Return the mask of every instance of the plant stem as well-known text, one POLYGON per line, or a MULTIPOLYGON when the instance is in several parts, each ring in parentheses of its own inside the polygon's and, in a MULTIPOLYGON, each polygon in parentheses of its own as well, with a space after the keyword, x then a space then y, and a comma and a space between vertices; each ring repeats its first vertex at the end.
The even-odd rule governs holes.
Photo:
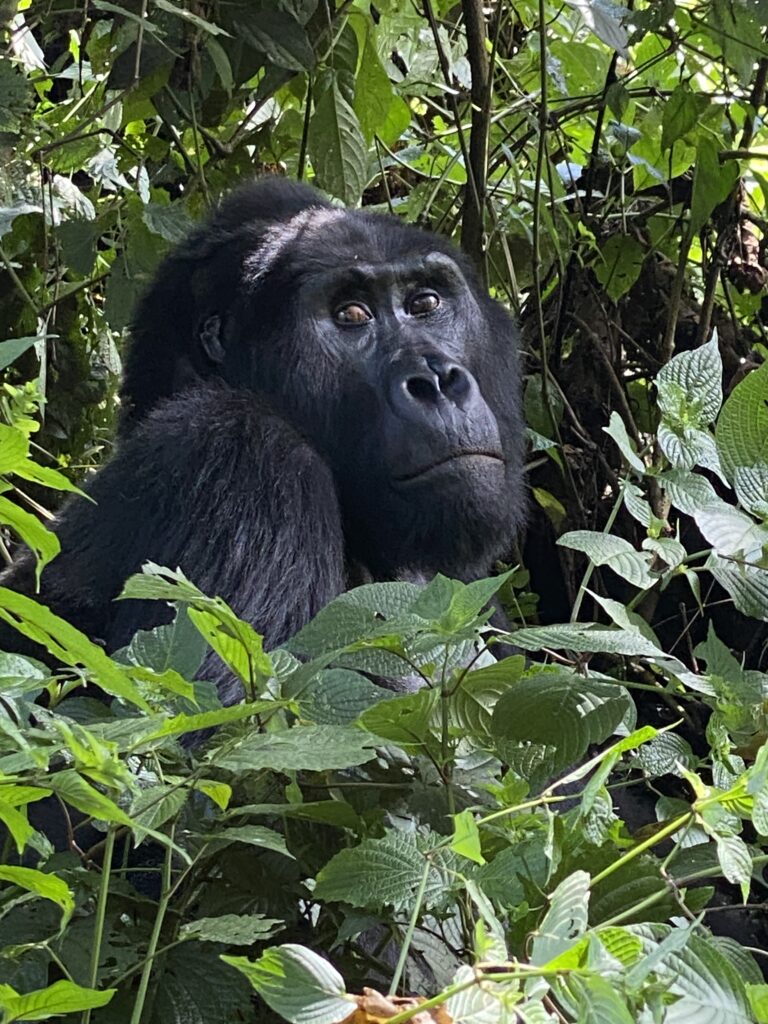
POLYGON ((141 976, 138 992, 129 1024, 140 1024, 147 994, 148 987, 163 925, 172 892, 171 877, 171 861, 172 855, 171 846, 166 847, 163 868, 163 883, 154 924, 147 951, 147 958, 141 976))
POLYGON ((412 913, 403 941, 395 971, 389 989, 389 995, 395 995, 402 977, 422 905, 427 882, 431 866, 430 858, 425 858, 424 868, 416 896, 412 913))
MULTIPOLYGON (((110 826, 107 833, 102 864, 102 872, 95 914, 89 975, 89 988, 96 988, 98 979, 98 973, 105 921, 112 861, 116 834, 115 826, 110 826)), ((82 1024, 89 1024, 91 1016, 91 1008, 83 1011, 82 1024)))

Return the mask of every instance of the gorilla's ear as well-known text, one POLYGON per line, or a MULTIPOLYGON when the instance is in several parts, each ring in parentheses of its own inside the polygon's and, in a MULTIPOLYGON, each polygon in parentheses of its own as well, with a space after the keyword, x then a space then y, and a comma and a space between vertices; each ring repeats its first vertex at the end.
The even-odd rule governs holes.
POLYGON ((222 341, 223 326, 222 319, 219 315, 215 314, 207 317, 198 324, 198 338, 205 353, 212 363, 223 363, 225 353, 222 341))

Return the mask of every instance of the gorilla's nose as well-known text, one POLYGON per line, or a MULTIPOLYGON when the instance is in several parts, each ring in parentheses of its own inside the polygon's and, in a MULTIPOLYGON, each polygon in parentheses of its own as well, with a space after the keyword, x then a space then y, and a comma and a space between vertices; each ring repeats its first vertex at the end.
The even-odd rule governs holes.
POLYGON ((430 355, 421 358, 420 365, 397 371, 390 382, 390 400, 394 408, 408 419, 431 420, 434 416, 458 410, 467 413, 471 412, 473 405, 482 401, 477 383, 471 373, 460 365, 444 357, 430 355))

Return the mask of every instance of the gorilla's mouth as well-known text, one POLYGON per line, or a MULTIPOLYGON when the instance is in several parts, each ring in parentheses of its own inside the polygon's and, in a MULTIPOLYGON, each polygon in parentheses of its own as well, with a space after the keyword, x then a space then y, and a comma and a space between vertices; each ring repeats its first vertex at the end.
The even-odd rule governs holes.
POLYGON ((459 452, 453 452, 435 462, 399 476, 394 476, 393 481, 397 484, 405 484, 423 480, 438 472, 453 463, 466 459, 480 460, 493 462, 504 465, 504 458, 498 451, 480 450, 467 450, 459 452))

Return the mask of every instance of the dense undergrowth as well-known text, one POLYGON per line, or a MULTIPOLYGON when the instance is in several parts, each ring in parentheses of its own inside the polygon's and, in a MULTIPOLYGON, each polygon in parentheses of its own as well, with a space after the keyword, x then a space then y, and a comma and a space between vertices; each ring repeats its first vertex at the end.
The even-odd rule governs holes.
POLYGON ((520 313, 524 339, 531 503, 527 534, 494 579, 467 586, 446 580, 366 586, 337 600, 283 650, 264 652, 254 630, 169 568, 147 567, 126 592, 176 604, 177 618, 113 657, 30 600, 0 589, 0 617, 50 653, 50 666, 12 653, 0 655, 0 1008, 3 1024, 65 1015, 84 1024, 212 1024, 277 1016, 297 1024, 432 1014, 439 1023, 574 1022, 581 1024, 738 1024, 768 1021, 764 868, 767 842, 768 372, 765 365, 767 4, 761 0, 614 3, 610 0, 490 2, 281 0, 234 2, 14 0, 0 4, 0 474, 0 553, 20 537, 45 565, 59 550, 45 510, 109 452, 125 327, 137 297, 167 250, 220 194, 256 171, 306 179, 342 202, 388 210, 460 240, 496 295, 520 313), (194 676, 209 643, 243 680, 247 702, 221 709, 212 688, 194 676), (364 986, 427 997, 422 1007, 362 994, 364 986), (375 682, 406 675, 424 686, 400 697, 375 682), (506 607, 512 636, 488 626, 491 598, 506 607))
MULTIPOLYGON (((205 596, 179 572, 152 565, 127 582, 123 597, 171 601, 178 609, 173 623, 139 635, 113 658, 31 599, 0 588, 0 617, 46 648, 63 667, 52 674, 42 663, 11 654, 0 655, 0 816, 7 829, 1 876, 0 1004, 7 1022, 82 1011, 82 1021, 252 1020, 251 985, 273 1011, 296 1024, 333 1024, 352 1014, 406 1018, 423 1008, 352 999, 365 986, 418 993, 452 1020, 735 1022, 767 1020, 768 988, 746 944, 709 934, 707 908, 723 878, 748 902, 768 856, 768 749, 765 745, 767 674, 745 668, 711 628, 690 665, 667 651, 637 609, 678 575, 686 579, 698 604, 700 571, 713 573, 743 613, 766 617, 767 369, 747 375, 721 408, 721 364, 716 341, 672 359, 656 381, 660 414, 657 461, 633 446, 617 413, 607 428, 622 454, 624 473, 615 497, 647 530, 639 549, 609 530, 567 532, 559 542, 587 555, 580 595, 589 593, 595 567, 606 567, 627 583, 633 596, 623 603, 593 592, 604 614, 554 625, 517 625, 508 635, 488 625, 488 603, 497 592, 513 611, 520 575, 513 570, 467 585, 439 577, 424 587, 405 582, 364 585, 335 600, 281 650, 264 652, 260 637, 218 598, 205 596), (245 703, 222 709, 211 686, 192 680, 209 643, 244 683, 245 703), (647 502, 648 488, 660 488, 673 515, 695 520, 707 548, 689 552, 647 502), (422 688, 401 697, 371 680, 418 678, 422 688), (525 652, 493 658, 501 642, 525 652)), ((0 453, 6 474, 29 473, 24 430, 6 427, 0 453)))

